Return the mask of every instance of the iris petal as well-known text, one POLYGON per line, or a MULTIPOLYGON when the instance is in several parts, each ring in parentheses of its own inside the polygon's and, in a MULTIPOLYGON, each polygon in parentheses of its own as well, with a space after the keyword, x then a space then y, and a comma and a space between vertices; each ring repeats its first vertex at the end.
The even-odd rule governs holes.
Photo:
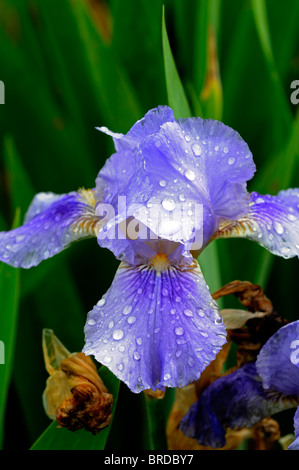
POLYGON ((72 192, 68 194, 58 195, 51 193, 40 193, 35 196, 25 216, 24 225, 8 232, 0 232, 0 260, 15 267, 29 268, 38 265, 41 261, 51 257, 69 246, 72 242, 89 237, 96 236, 99 218, 95 216, 94 205, 95 203, 92 191, 83 190, 80 192, 72 192))
POLYGON ((235 429, 233 428, 251 427, 259 422, 266 417, 283 410, 297 406, 299 402, 294 397, 289 399, 274 391, 271 392, 264 389, 261 378, 258 375, 256 368, 255 363, 251 362, 238 369, 234 372, 216 380, 204 391, 197 402, 192 405, 189 411, 180 423, 180 429, 189 437, 196 438, 199 444, 215 448, 222 448, 225 444, 225 435, 227 428, 235 429))
POLYGON ((134 267, 122 262, 111 287, 89 314, 85 328, 86 343, 83 352, 94 355, 97 361, 105 365, 133 391, 137 393, 145 389, 164 389, 164 387, 181 387, 197 379, 203 370, 214 358, 226 340, 226 331, 218 311, 217 305, 212 299, 197 263, 193 267, 182 269, 171 266, 160 272, 156 271, 153 266, 140 265, 134 267))
POLYGON ((288 324, 278 330, 266 343, 262 348, 258 356, 256 363, 257 370, 263 381, 264 388, 274 389, 286 395, 297 395, 299 398, 299 320, 288 324))
POLYGON ((274 254, 287 258, 299 256, 299 189, 291 189, 279 192, 277 196, 267 195, 261 195, 256 192, 250 193, 250 210, 247 215, 232 222, 224 222, 220 229, 215 233, 214 238, 239 237, 244 237, 257 242, 274 254))
POLYGON ((299 408, 297 408, 294 418, 295 440, 289 447, 288 446, 289 450, 299 450, 299 408))
POLYGON ((167 106, 159 106, 147 112, 143 118, 136 122, 128 132, 127 134, 115 133, 103 126, 97 129, 111 136, 114 142, 115 148, 117 152, 130 149, 131 151, 148 136, 159 132, 161 125, 166 122, 170 122, 174 121, 174 115, 172 110, 167 106))

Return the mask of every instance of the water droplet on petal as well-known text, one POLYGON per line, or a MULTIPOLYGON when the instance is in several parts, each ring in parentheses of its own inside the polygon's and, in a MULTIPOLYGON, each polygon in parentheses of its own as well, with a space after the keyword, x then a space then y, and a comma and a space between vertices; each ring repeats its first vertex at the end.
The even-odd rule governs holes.
POLYGON ((185 309, 184 312, 185 315, 189 317, 192 317, 193 316, 193 312, 189 309, 185 309))
POLYGON ((167 183, 166 182, 165 180, 161 180, 159 183, 161 187, 165 187, 167 183))
POLYGON ((169 373, 168 373, 164 375, 164 380, 169 380, 171 376, 170 375, 169 373))
POLYGON ((287 216, 288 220, 292 221, 296 221, 296 216, 295 216, 292 214, 288 214, 287 216))
POLYGON ((260 204, 265 202, 263 198, 259 197, 255 200, 256 205, 257 204, 260 204))
POLYGON ((113 339, 118 340, 122 339, 124 335, 123 331, 120 329, 116 329, 113 333, 113 339))
POLYGON ((96 324, 96 320, 94 319, 89 319, 87 323, 88 323, 88 325, 92 326, 96 324))
POLYGON ((163 208, 168 211, 172 211, 174 210, 176 205, 174 200, 172 198, 168 198, 168 197, 163 199, 162 204, 163 208))
POLYGON ((133 356, 135 360, 140 360, 140 355, 138 351, 134 351, 133 356))
POLYGON ((182 327, 179 327, 175 328, 175 334, 179 336, 183 335, 184 333, 184 329, 182 327))
POLYGON ((134 324, 136 321, 136 317, 134 316, 129 316, 127 320, 128 323, 130 324, 134 324))
POLYGON ((228 160, 228 164, 231 165, 235 163, 235 158, 234 157, 230 157, 228 160))
POLYGON ((193 144, 192 148, 193 152, 196 156, 200 156, 202 152, 202 151, 201 147, 197 144, 193 144))
POLYGON ((97 304, 97 306, 101 307, 102 306, 106 303, 106 301, 103 297, 97 304))
POLYGON ((284 229, 281 223, 276 221, 274 221, 274 227, 276 231, 278 234, 282 234, 284 231, 284 229))
POLYGON ((132 310, 132 306, 130 305, 126 305, 123 310, 123 314, 126 315, 128 315, 132 310))
POLYGON ((185 174, 186 178, 190 180, 190 181, 194 181, 195 179, 195 174, 193 170, 189 169, 185 171, 185 174))
POLYGON ((226 147, 224 147, 223 151, 225 152, 223 153, 228 153, 229 151, 230 150, 226 147))

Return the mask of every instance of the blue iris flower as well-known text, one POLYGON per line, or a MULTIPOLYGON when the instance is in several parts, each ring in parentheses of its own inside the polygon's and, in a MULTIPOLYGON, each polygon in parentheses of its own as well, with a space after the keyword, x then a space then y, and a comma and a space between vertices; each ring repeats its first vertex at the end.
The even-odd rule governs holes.
POLYGON ((294 419, 295 439, 288 449, 299 451, 299 321, 295 321, 282 327, 267 341, 258 354, 256 362, 249 362, 230 374, 215 380, 202 394, 198 401, 194 403, 187 414, 181 422, 180 428, 187 436, 197 439, 199 444, 215 448, 222 448, 225 444, 225 434, 228 427, 232 429, 246 427, 251 427, 267 417, 287 409, 297 407, 294 419))
POLYGON ((83 351, 105 365, 135 393, 151 388, 181 387, 197 379, 208 364, 214 359, 226 340, 226 331, 216 303, 212 298, 196 259, 211 240, 224 237, 245 237, 260 243, 273 253, 288 258, 299 254, 299 189, 282 190, 277 196, 249 194, 246 188, 247 181, 253 177, 255 167, 250 150, 239 134, 221 122, 196 118, 175 120, 172 110, 165 105, 151 110, 124 135, 99 128, 113 138, 116 152, 109 158, 97 176, 95 188, 62 195, 40 193, 36 195, 26 215, 23 226, 0 234, 0 259, 13 266, 27 268, 34 266, 69 246, 72 242, 91 236, 96 237, 100 246, 108 248, 121 262, 110 288, 89 313, 85 328, 85 345, 83 351))

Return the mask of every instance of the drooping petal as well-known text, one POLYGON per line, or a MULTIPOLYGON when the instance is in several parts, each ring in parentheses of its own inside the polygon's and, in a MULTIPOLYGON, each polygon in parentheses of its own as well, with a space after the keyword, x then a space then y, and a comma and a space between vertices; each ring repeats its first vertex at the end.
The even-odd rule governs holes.
POLYGON ((35 196, 26 214, 23 225, 13 230, 0 233, 0 260, 15 267, 29 268, 38 265, 41 261, 51 257, 66 248, 73 242, 88 237, 96 236, 97 232, 97 225, 100 219, 95 214, 95 202, 92 190, 83 190, 79 192, 72 192, 68 194, 58 195, 51 193, 40 193, 35 196))
POLYGON ((299 407, 298 407, 295 414, 294 419, 295 441, 287 448, 290 450, 299 450, 299 407))
POLYGON ((299 320, 288 324, 279 329, 265 344, 262 348, 257 358, 256 365, 258 373, 262 379, 264 388, 277 390, 285 395, 297 395, 299 398, 299 320))
POLYGON ((256 424, 266 417, 288 408, 292 408, 298 405, 299 396, 297 400, 293 397, 287 398, 277 392, 265 390, 261 379, 257 373, 255 363, 251 362, 238 369, 232 373, 216 380, 204 391, 197 402, 192 405, 189 411, 181 422, 180 429, 189 437, 196 438, 199 444, 215 448, 222 448, 225 444, 225 435, 227 428, 235 429, 245 427, 249 428, 256 424))
POLYGON ((143 118, 136 122, 128 132, 127 134, 116 133, 111 131, 105 127, 101 127, 97 129, 113 137, 115 148, 117 152, 125 150, 132 150, 148 136, 159 132, 161 125, 167 122, 174 122, 174 115, 172 109, 167 106, 159 106, 147 112, 143 118))
POLYGON ((279 192, 277 196, 267 195, 261 195, 256 192, 250 193, 250 210, 247 215, 229 223, 225 222, 223 224, 215 234, 213 238, 240 237, 244 237, 257 242, 268 250, 274 254, 287 258, 299 256, 299 189, 290 189, 279 192))
POLYGON ((94 355, 97 361, 105 365, 133 391, 137 393, 145 389, 164 389, 164 387, 181 387, 197 379, 202 371, 214 358, 226 340, 226 331, 218 311, 217 305, 213 300, 208 290, 197 263, 193 267, 182 269, 167 265, 166 258, 160 257, 150 266, 142 265, 133 267, 122 263, 109 290, 93 309, 89 312, 85 330, 86 343, 83 352, 94 355))

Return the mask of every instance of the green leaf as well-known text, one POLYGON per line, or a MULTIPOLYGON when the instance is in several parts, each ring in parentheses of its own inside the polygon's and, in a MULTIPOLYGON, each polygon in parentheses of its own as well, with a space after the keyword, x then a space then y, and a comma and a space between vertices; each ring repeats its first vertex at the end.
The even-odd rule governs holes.
POLYGON ((184 118, 191 117, 192 113, 180 78, 177 69, 172 53, 170 45, 166 28, 164 7, 163 6, 162 27, 162 41, 164 61, 165 72, 168 101, 169 106, 173 109, 176 118, 184 118))
MULTIPOLYGON (((14 361, 14 354, 18 321, 19 290, 20 284, 20 271, 2 263, 0 265, 0 327, 0 448, 2 447, 6 404, 8 391, 10 384, 14 361)), ((17 213, 13 226, 16 227, 19 222, 19 210, 17 213)))
POLYGON ((147 412, 148 428, 148 436, 149 450, 167 450, 167 443, 166 430, 168 417, 173 403, 175 398, 175 389, 167 389, 163 398, 159 399, 153 398, 145 394, 144 395, 145 404, 147 412))
MULTIPOLYGON (((80 430, 73 432, 65 428, 58 428, 55 420, 52 423, 32 446, 30 450, 104 450, 110 431, 112 425, 112 421, 106 428, 104 428, 95 436, 84 430, 80 430)), ((106 367, 102 366, 99 371, 99 374, 109 391, 113 396, 113 401, 112 414, 114 415, 116 407, 120 382, 106 367)))

